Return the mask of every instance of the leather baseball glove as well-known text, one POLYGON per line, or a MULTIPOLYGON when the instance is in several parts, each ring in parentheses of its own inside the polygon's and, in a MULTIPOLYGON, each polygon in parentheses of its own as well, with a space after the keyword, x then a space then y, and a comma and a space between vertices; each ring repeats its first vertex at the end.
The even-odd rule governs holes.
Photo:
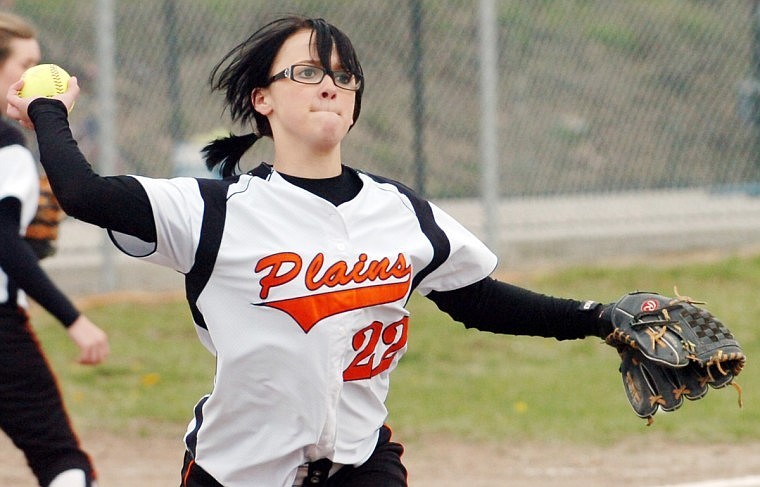
POLYGON ((34 218, 27 228, 24 238, 31 247, 38 259, 42 259, 54 255, 57 249, 56 242, 58 235, 59 224, 65 218, 65 214, 52 191, 46 176, 40 176, 40 193, 38 203, 37 211, 34 218))
POLYGON ((638 416, 647 419, 650 426, 657 410, 672 411, 680 407, 685 399, 696 400, 705 396, 709 386, 716 389, 731 385, 737 389, 739 396, 739 406, 742 407, 741 388, 733 381, 745 365, 746 358, 740 346, 729 329, 715 317, 690 298, 678 295, 674 298, 648 292, 635 292, 624 295, 615 303, 605 306, 601 317, 612 322, 613 330, 605 339, 606 343, 616 348, 622 360, 620 369, 627 398, 638 416))

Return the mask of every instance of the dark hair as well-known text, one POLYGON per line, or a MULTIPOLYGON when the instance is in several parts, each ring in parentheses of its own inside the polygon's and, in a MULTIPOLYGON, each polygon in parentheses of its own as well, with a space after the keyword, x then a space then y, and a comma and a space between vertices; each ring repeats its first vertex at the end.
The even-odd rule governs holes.
MULTIPOLYGON (((212 70, 209 81, 213 90, 223 91, 225 95, 225 108, 229 109, 233 122, 248 123, 254 121, 256 126, 254 133, 242 136, 233 135, 213 141, 203 149, 207 167, 212 170, 219 165, 219 173, 224 177, 234 175, 242 155, 261 137, 273 135, 267 118, 256 111, 251 103, 251 94, 255 88, 262 88, 270 85, 270 71, 275 58, 283 43, 292 35, 301 29, 311 29, 320 63, 325 66, 330 66, 332 49, 334 45, 343 68, 353 74, 363 78, 362 69, 350 39, 340 30, 322 19, 297 16, 287 16, 269 23, 255 32, 247 39, 231 50, 212 70)), ((361 108, 361 99, 364 88, 363 82, 360 89, 356 92, 353 121, 358 119, 361 108)))

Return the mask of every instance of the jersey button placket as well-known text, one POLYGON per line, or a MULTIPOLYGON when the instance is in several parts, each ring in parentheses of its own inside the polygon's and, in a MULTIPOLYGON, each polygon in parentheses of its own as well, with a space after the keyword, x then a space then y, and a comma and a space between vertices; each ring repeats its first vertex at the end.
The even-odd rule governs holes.
MULTIPOLYGON (((334 448, 337 431, 337 416, 343 384, 343 377, 344 359, 346 352, 347 335, 345 325, 341 320, 337 320, 330 328, 332 354, 330 358, 334 376, 333 382, 328 387, 329 407, 330 411, 319 442, 321 447, 330 449, 334 448)), ((350 249, 348 238, 349 233, 343 217, 338 209, 332 206, 325 211, 327 217, 324 224, 324 242, 325 262, 333 263, 339 260, 344 260, 349 257, 347 253, 350 249)), ((327 471, 317 469, 305 478, 304 485, 323 485, 327 478, 327 471)))
POLYGON ((336 252, 337 255, 343 258, 347 257, 347 252, 349 249, 348 235, 349 235, 348 229, 345 221, 339 210, 336 208, 331 208, 328 215, 329 217, 328 230, 328 239, 331 243, 331 250, 336 252))

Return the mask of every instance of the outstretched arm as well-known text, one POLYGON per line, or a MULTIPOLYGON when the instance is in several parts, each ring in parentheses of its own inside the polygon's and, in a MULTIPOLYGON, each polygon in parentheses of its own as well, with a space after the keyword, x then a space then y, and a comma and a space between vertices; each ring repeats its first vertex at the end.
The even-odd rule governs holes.
POLYGON ((442 310, 467 327, 501 334, 524 335, 553 337, 559 340, 583 338, 589 336, 603 337, 611 333, 611 324, 599 317, 602 308, 601 304, 590 301, 585 302, 548 296, 496 280, 487 276, 485 279, 459 289, 443 292, 432 291, 427 296, 442 310))

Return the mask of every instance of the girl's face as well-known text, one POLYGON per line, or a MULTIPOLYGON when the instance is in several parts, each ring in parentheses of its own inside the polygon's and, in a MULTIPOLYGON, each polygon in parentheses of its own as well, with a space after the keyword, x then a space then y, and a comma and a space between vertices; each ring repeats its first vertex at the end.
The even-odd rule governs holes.
POLYGON ((10 40, 9 45, 10 54, 0 69, 0 107, 5 114, 7 103, 7 92, 11 84, 19 80, 25 70, 39 63, 41 58, 40 48, 36 39, 29 39, 15 38, 10 40))
MULTIPOLYGON (((275 81, 265 88, 257 88, 252 94, 252 100, 255 110, 268 117, 275 144, 306 144, 308 150, 318 153, 328 152, 335 149, 340 143, 353 123, 355 92, 337 87, 330 75, 325 75, 323 80, 318 84, 307 84, 299 83, 287 78, 275 81)), ((311 42, 312 30, 300 30, 287 39, 280 48, 272 66, 271 76, 295 64, 304 64, 322 67, 315 48, 311 42)), ((342 68, 335 47, 333 47, 330 70, 336 71, 342 68)))

